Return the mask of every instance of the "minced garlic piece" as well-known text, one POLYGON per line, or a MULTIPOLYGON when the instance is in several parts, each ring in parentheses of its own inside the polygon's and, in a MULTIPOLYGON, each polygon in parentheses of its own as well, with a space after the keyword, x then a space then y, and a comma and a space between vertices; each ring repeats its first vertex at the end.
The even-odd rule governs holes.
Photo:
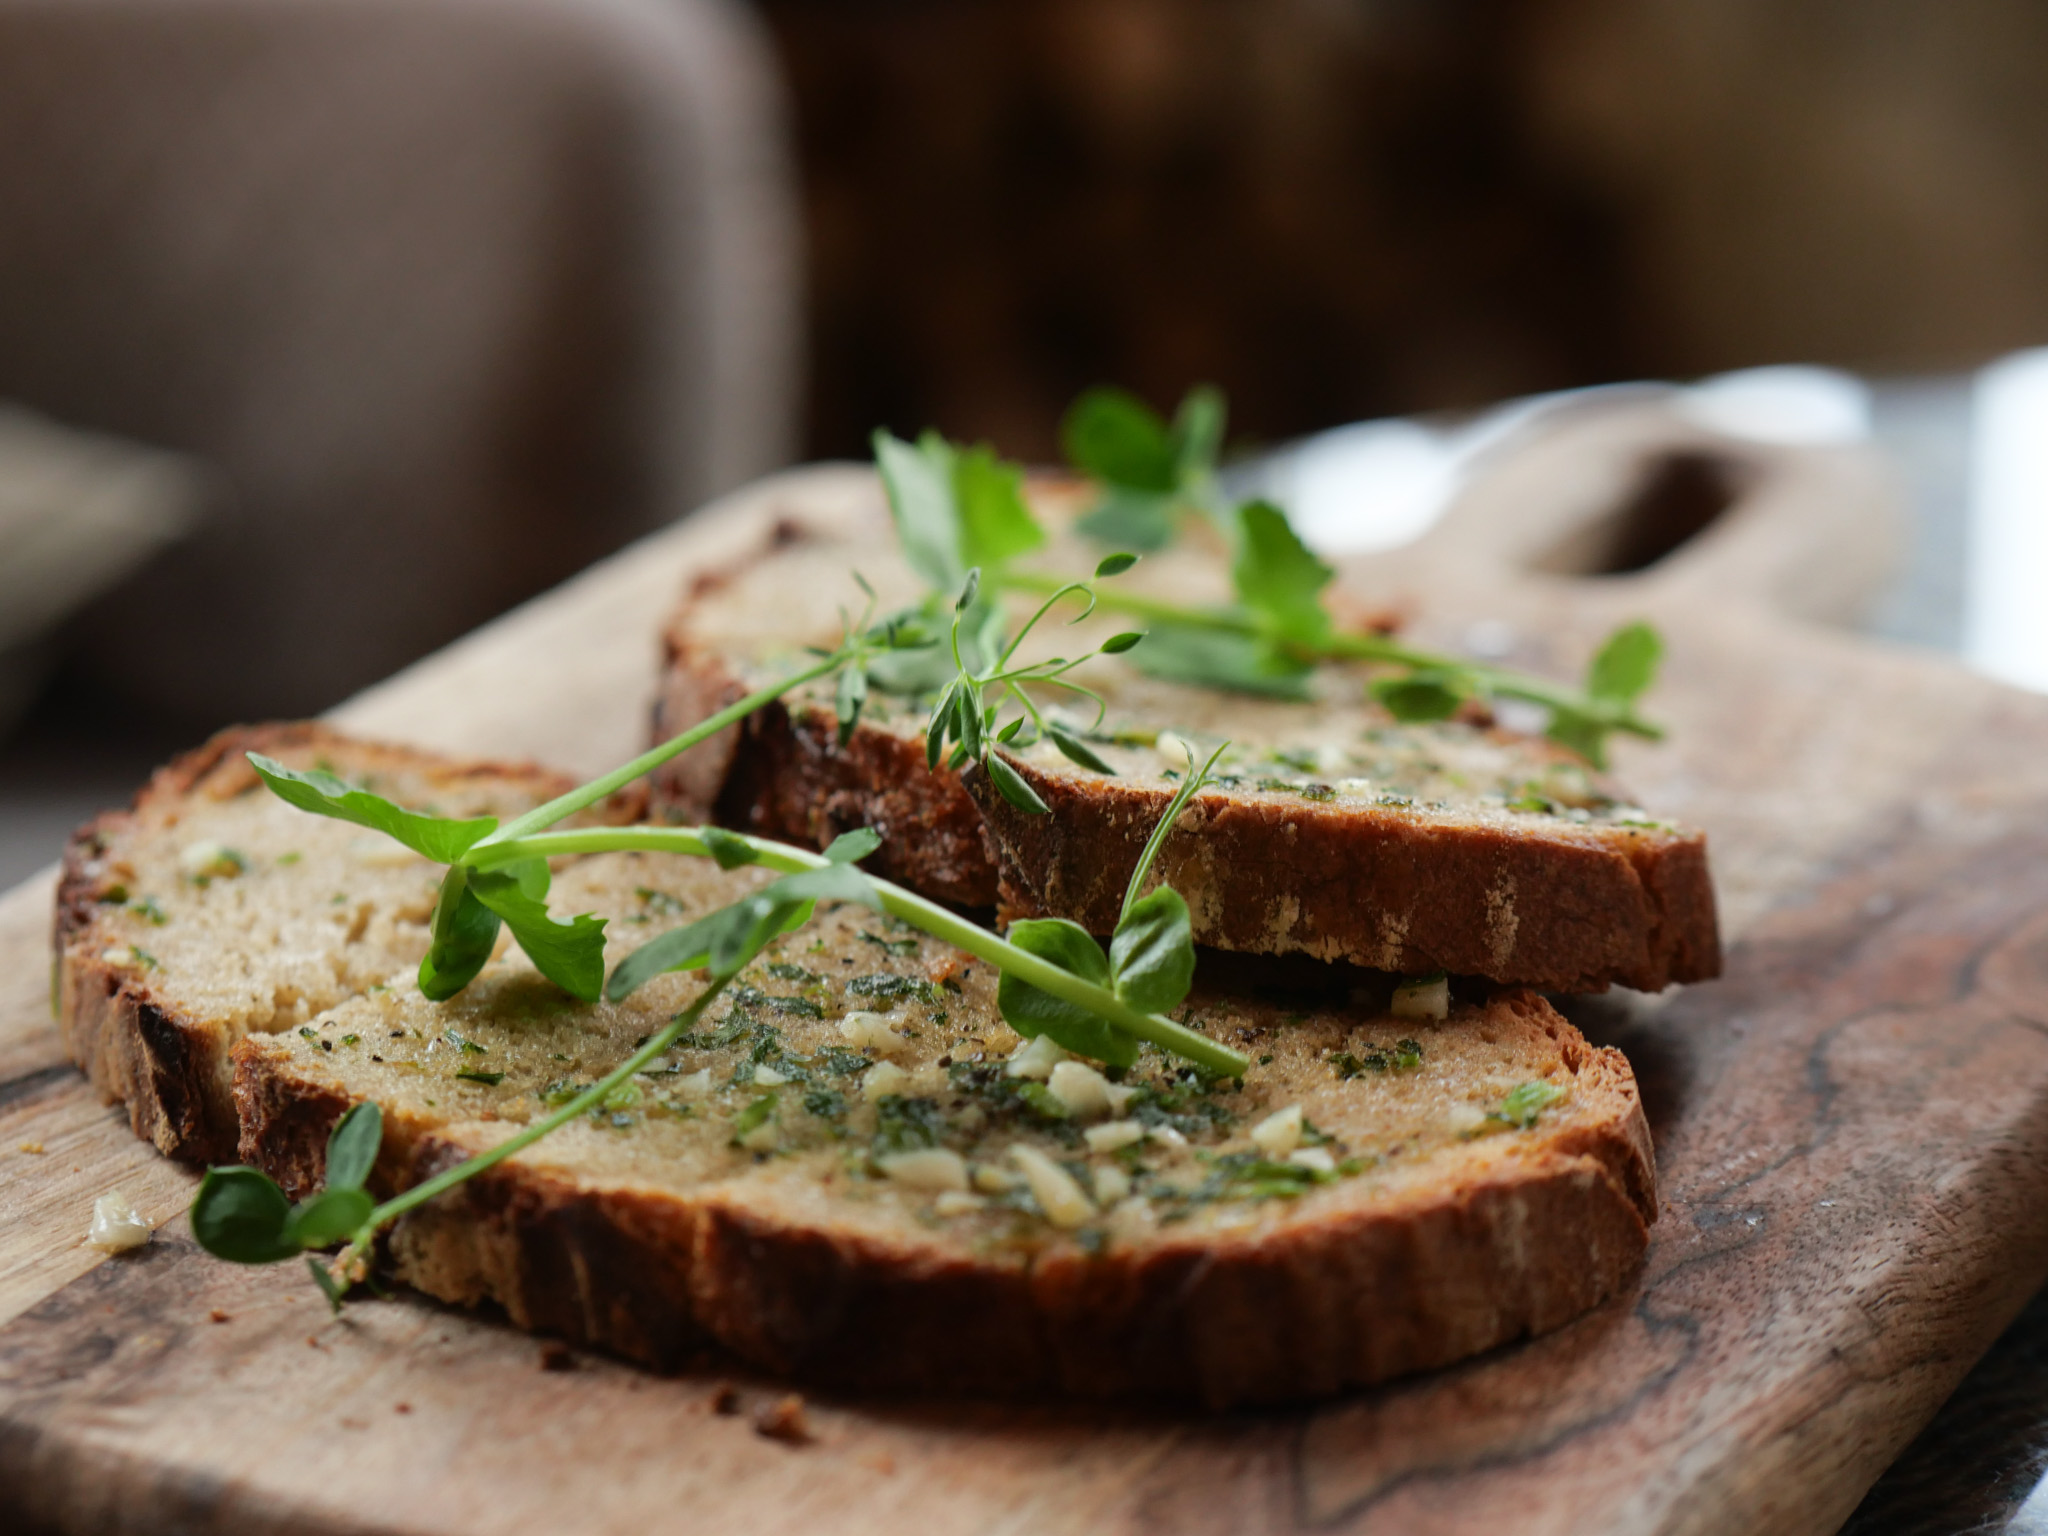
POLYGON ((944 1149, 924 1149, 878 1157, 875 1165, 891 1180, 915 1188, 966 1193, 968 1188, 967 1166, 958 1153, 944 1149))
POLYGON ((1091 1151, 1101 1153, 1115 1151, 1143 1140, 1146 1135, 1146 1128, 1137 1120, 1117 1120, 1089 1128, 1083 1132, 1084 1140, 1091 1151))
POLYGON ((885 1057, 895 1055, 904 1049, 908 1042, 879 1014, 869 1011, 853 1011, 844 1016, 840 1023, 841 1035, 857 1048, 868 1048, 885 1057))
POLYGON ((1303 1132, 1303 1114, 1300 1106, 1296 1104, 1269 1115, 1250 1131, 1250 1138, 1267 1156, 1277 1159, 1284 1159, 1300 1145, 1303 1132))
POLYGON ((1092 1118, 1111 1114, 1110 1085, 1100 1072, 1078 1061, 1063 1061, 1056 1064, 1050 1072, 1047 1086, 1052 1095, 1075 1117, 1092 1118))
POLYGON ((1041 1035, 1026 1042, 1012 1055, 1007 1066, 1007 1075, 1044 1081, 1050 1077, 1055 1067, 1071 1055, 1049 1037, 1041 1035))
POLYGON ((1395 1017, 1440 1020, 1447 1016, 1449 1008, 1448 979, 1441 975, 1402 983, 1395 990, 1389 1010, 1395 1017))
POLYGON ((86 1243, 107 1253, 130 1251, 147 1244, 153 1235, 153 1228, 134 1209, 123 1193, 116 1191, 96 1198, 86 1243))
POLYGON ((866 1098, 873 1099, 902 1094, 911 1082, 911 1074, 891 1062, 881 1060, 862 1075, 862 1091, 866 1098))
POLYGON ((1049 1221, 1057 1227, 1070 1228, 1079 1226, 1095 1215, 1095 1206, 1072 1177, 1045 1153, 1020 1142, 1009 1147, 1008 1155, 1023 1174, 1032 1194, 1049 1221))

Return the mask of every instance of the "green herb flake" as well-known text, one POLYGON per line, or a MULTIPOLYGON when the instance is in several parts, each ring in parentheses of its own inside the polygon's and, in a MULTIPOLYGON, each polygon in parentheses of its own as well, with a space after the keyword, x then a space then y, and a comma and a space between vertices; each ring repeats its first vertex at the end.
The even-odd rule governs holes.
POLYGON ((888 954, 905 957, 915 955, 920 947, 916 938, 898 939, 887 939, 868 931, 863 930, 857 935, 863 940, 880 948, 888 954))
POLYGON ((444 1031, 443 1038, 449 1043, 457 1047, 463 1054, 485 1054, 488 1048, 470 1040, 451 1029, 444 1031))
POLYGON ((342 1035, 339 1043, 345 1047, 352 1047, 360 1044, 360 1036, 353 1033, 342 1035))
POLYGON ((303 856, 301 852, 296 850, 292 850, 281 854, 276 858, 275 863, 281 867, 289 867, 300 862, 303 856))
POLYGON ((846 983, 846 992, 853 996, 881 1000, 891 1000, 910 997, 929 1005, 939 1005, 942 1000, 938 990, 932 983, 924 979, 888 973, 877 973, 853 978, 846 983))
POLYGON ((771 1091, 758 1096, 742 1109, 734 1119, 733 1138, 736 1141, 765 1124, 774 1114, 778 1096, 771 1091))
POLYGON ((1565 1097, 1566 1090, 1545 1080, 1530 1080, 1517 1086, 1504 1097, 1498 1109, 1489 1113, 1488 1120, 1516 1129, 1528 1129, 1534 1126, 1545 1109, 1565 1097))
POLYGON ((457 1079, 493 1087, 501 1085, 506 1075, 503 1071, 486 1071, 465 1069, 457 1071, 454 1075, 457 1079))
POLYGON ((781 961, 772 961, 766 967, 770 975, 781 980, 798 984, 810 985, 819 983, 823 979, 819 974, 792 963, 781 961))
POLYGON ((125 909, 139 916, 154 926, 163 926, 167 921, 167 915, 155 897, 146 895, 126 902, 125 909))

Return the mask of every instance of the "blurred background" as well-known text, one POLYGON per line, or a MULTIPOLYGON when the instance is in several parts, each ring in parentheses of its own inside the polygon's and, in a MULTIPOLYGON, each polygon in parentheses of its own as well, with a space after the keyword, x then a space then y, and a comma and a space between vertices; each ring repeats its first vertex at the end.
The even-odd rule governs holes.
MULTIPOLYGON (((1966 492, 1973 369, 2048 337, 2048 9, 2034 0, 671 0, 0 0, 0 885, 44 863, 75 819, 127 794, 148 765, 229 720, 317 711, 727 488, 801 458, 864 456, 871 429, 933 426, 1037 460, 1054 457, 1059 413, 1082 386, 1115 380, 1166 406, 1197 380, 1221 384, 1247 451, 1375 417, 1447 421, 1531 393, 1791 363, 1828 365, 1853 394, 1850 427, 1890 450, 1922 516, 1923 590, 1961 583, 1962 533, 1942 517, 1966 492)), ((1903 623, 1906 638, 1957 641, 1954 592, 1942 614, 1903 623)))

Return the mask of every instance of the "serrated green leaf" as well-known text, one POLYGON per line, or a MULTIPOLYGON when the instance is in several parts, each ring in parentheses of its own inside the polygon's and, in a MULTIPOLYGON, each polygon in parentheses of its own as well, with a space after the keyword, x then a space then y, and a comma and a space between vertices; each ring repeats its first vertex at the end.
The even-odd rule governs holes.
POLYGON ((478 900, 501 918, 512 931, 513 937, 543 975, 577 998, 593 1002, 599 997, 604 979, 603 945, 606 920, 586 912, 564 922, 551 917, 544 903, 527 894, 514 874, 484 869, 470 874, 470 888, 478 900))
POLYGON ((1548 739, 1578 754, 1595 768, 1606 768, 1604 745, 1608 729, 1604 724, 1581 715, 1560 710, 1553 713, 1546 732, 1548 739))
POLYGON ((1213 473, 1222 446, 1227 412, 1223 393, 1213 386, 1199 385, 1189 391, 1176 411, 1171 433, 1177 474, 1184 487, 1213 473))
POLYGON ((993 569, 1044 544, 1046 535, 1031 514, 1023 494, 1023 472, 1021 466, 999 459, 989 447, 979 446, 955 453, 953 480, 959 519, 958 551, 963 565, 993 569))
POLYGON ((1635 622, 1617 629, 1605 642, 1590 664, 1586 688, 1594 698, 1626 705, 1633 703, 1654 681, 1663 650, 1661 638, 1655 629, 1643 622, 1635 622))
MULTIPOLYGON (((1029 1039, 1044 1034, 1069 1051, 1120 1066, 1130 1066, 1137 1058, 1137 1042, 1096 1015, 1045 992, 1005 970, 998 981, 998 1009, 1016 1032, 1029 1039)), ((1097 941, 1078 925, 1063 919, 1031 919, 1013 923, 1005 936, 1010 943, 1096 985, 1111 986, 1110 964, 1097 941)))
POLYGON ((1170 887, 1162 886, 1132 904, 1118 925, 1109 948, 1115 994, 1138 1011, 1163 1014, 1180 1004, 1191 986, 1195 965, 1190 916, 1185 901, 1170 887))
POLYGON ((1165 680, 1292 701, 1304 701, 1311 697, 1308 682, 1312 669, 1252 637, 1225 631, 1161 625, 1146 633, 1145 643, 1130 653, 1131 664, 1142 672, 1165 680))
POLYGON ((1047 735, 1059 751, 1072 762, 1096 772, 1114 775, 1114 768, 1081 739, 1058 724, 1047 724, 1047 735))
POLYGON ((1169 546, 1176 532, 1175 511, 1177 499, 1172 493, 1158 493, 1105 484, 1097 503, 1075 526, 1082 535, 1097 544, 1152 553, 1169 546))
POLYGON ((374 1208, 374 1200, 361 1188, 330 1188, 294 1207, 284 1229, 284 1242, 295 1250, 324 1247, 350 1237, 367 1222, 374 1208))
POLYGON ((1327 639, 1333 627, 1319 596, 1335 572, 1304 546, 1279 508, 1265 501, 1251 501, 1238 508, 1238 544, 1232 572, 1240 604, 1261 618, 1276 637, 1311 647, 1327 639))
POLYGON ((983 761, 995 786, 1005 801, 1028 814, 1037 815, 1047 814, 1049 809, 1037 792, 1009 762, 999 754, 991 753, 983 761))
POLYGON ((195 1239, 206 1252, 233 1263, 264 1264, 291 1258, 301 1251, 297 1244, 287 1241, 285 1234, 292 1207, 281 1190, 268 1176, 254 1168, 235 1166, 208 1169, 190 1210, 189 1220, 195 1239))
POLYGON ((498 827, 495 817, 456 820, 407 811, 387 799, 352 786, 320 768, 302 773, 259 753, 252 752, 244 755, 272 792, 297 808, 386 833, 407 847, 436 862, 452 864, 461 859, 471 846, 498 827))
POLYGON ((946 593, 957 590, 967 571, 962 557, 953 483, 953 455, 950 447, 929 435, 915 446, 878 429, 873 439, 876 464, 882 479, 904 557, 927 586, 946 593))
POLYGON ((462 991, 491 958, 502 922, 499 915, 484 905, 469 888, 469 867, 456 865, 444 877, 432 924, 430 946, 419 967, 418 982, 424 996, 433 1001, 443 1001, 462 991))
POLYGON ((1090 388, 1072 403, 1061 424, 1061 444, 1070 465, 1109 485, 1167 493, 1175 491, 1178 475, 1176 445, 1165 422, 1144 402, 1128 392, 1109 386, 1090 388))
POLYGON ((352 1106, 337 1122, 328 1138, 325 1168, 325 1188, 330 1189, 359 1189, 365 1184, 377 1158, 382 1136, 382 1116, 380 1106, 372 1100, 352 1106))

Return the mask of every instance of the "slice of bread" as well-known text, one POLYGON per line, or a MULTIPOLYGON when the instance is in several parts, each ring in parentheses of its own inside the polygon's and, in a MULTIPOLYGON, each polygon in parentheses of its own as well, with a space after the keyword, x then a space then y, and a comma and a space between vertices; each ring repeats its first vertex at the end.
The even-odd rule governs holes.
MULTIPOLYGON (((1148 678, 1125 661, 1099 658, 1075 673, 1107 699, 1108 716, 1089 741, 1115 775, 1076 766, 1045 741, 1010 758, 1052 811, 1031 817, 1005 803, 977 772, 927 771, 922 736, 928 701, 874 693, 851 742, 840 748, 830 682, 810 686, 671 763, 653 781, 657 813, 688 822, 712 816, 762 834, 822 845, 846 829, 871 824, 887 839, 877 864, 889 875, 941 899, 1026 916, 1068 916, 1099 934, 1111 930, 1139 852, 1185 770, 1184 744, 1202 751, 1227 739, 1235 745, 1164 846, 1157 872, 1188 897, 1199 942, 1252 953, 1299 954, 1410 975, 1438 970, 1554 990, 1591 991, 1616 983, 1647 990, 1717 975, 1721 956, 1704 836, 1646 814, 1570 753, 1546 741, 1471 720, 1400 726, 1372 701, 1357 670, 1323 668, 1307 701, 1252 698, 1148 678)), ((858 611, 857 568, 888 609, 917 595, 879 506, 867 524, 821 528, 786 520, 757 558, 698 584, 670 621, 655 733, 664 739, 797 664, 803 647, 834 642, 841 610, 858 611)), ((1188 604, 1223 599, 1221 556, 1195 547, 1152 558, 1121 580, 1188 604)), ((1044 625, 1032 641, 1070 656, 1124 626, 1105 614, 1074 628, 1044 625)), ((1063 548, 1047 563, 1086 570, 1086 552, 1063 548)))
MULTIPOLYGON (((872 1390, 1195 1397, 1214 1405, 1311 1397, 1445 1363, 1564 1322, 1623 1289, 1641 1259, 1655 1207, 1651 1146, 1630 1069, 1525 990, 1455 1003, 1443 1021, 1391 1017, 1380 998, 1343 1011, 1197 993, 1190 1020, 1253 1057, 1242 1084, 1205 1085, 1149 1051, 1120 1085, 1066 1062, 1045 1083, 1009 1072, 1019 1042, 999 1017, 988 967, 862 909, 840 907, 774 945, 680 1045, 609 1104, 397 1223, 386 1253, 399 1278, 446 1302, 500 1304, 517 1325, 663 1364, 713 1344, 775 1371, 872 1390)), ((387 1128, 372 1186, 386 1195, 492 1146, 609 1069, 699 992, 696 976, 663 976, 621 1005, 574 1003, 512 952, 446 1005, 426 1002, 405 974, 290 1031, 250 1035, 235 1051, 242 1156, 300 1195, 319 1186, 329 1129, 351 1104, 374 1098, 387 1128)), ((613 853, 576 862, 556 877, 556 905, 610 915, 613 959, 656 933, 732 899, 762 876, 669 856, 613 853)))
POLYGON ((67 1050, 107 1099, 125 1101, 135 1132, 169 1154, 198 1161, 231 1162, 237 1144, 228 1050, 245 1035, 302 1027, 325 1011, 417 964, 425 950, 441 869, 374 832, 295 810, 265 790, 242 754, 253 749, 300 768, 320 765, 408 805, 454 815, 514 815, 571 787, 570 782, 541 768, 459 762, 349 738, 314 723, 232 728, 156 773, 128 810, 101 815, 74 834, 64 858, 55 917, 57 1007, 67 1050))

